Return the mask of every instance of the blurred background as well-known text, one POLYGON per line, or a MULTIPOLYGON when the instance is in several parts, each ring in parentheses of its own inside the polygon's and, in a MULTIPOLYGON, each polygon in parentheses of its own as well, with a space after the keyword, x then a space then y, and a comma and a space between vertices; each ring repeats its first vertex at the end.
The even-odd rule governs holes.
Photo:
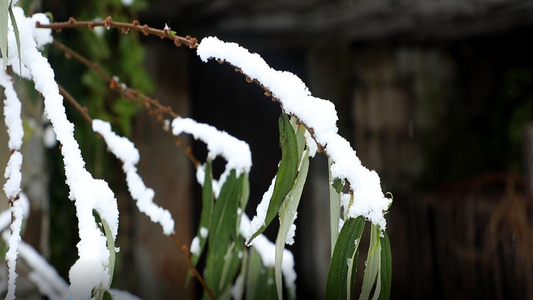
MULTIPOLYGON (((235 42, 262 56, 272 67, 293 72, 305 81, 313 95, 336 103, 340 133, 350 141, 363 165, 380 173, 383 191, 394 194, 394 201, 387 218, 393 258, 392 299, 533 299, 533 263, 532 200, 533 180, 533 46, 528 41, 533 33, 533 2, 514 0, 309 0, 305 1, 255 0, 163 0, 143 1, 19 0, 28 12, 51 12, 55 21, 104 19, 109 15, 120 21, 138 20, 158 29, 168 24, 179 35, 200 38, 211 35, 235 42)), ((253 217, 256 206, 276 172, 279 156, 277 121, 281 108, 263 95, 263 90, 226 65, 202 63, 193 50, 132 32, 125 36, 117 30, 95 31, 71 28, 53 36, 95 62, 130 86, 152 95, 181 115, 213 125, 249 143, 252 151, 251 192, 247 213, 253 217)), ((108 90, 104 81, 75 61, 66 59, 58 49, 50 48, 46 52, 56 72, 56 79, 82 103, 93 117, 111 121, 116 131, 133 139, 140 151, 139 174, 156 192, 155 202, 170 210, 176 220, 176 236, 187 246, 196 232, 200 209, 200 187, 195 181, 193 165, 165 131, 144 110, 108 90)), ((161 234, 161 228, 139 213, 126 189, 120 163, 113 159, 79 114, 67 106, 90 171, 97 177, 108 179, 118 199, 121 216, 118 243, 120 250, 114 285, 147 299, 193 299, 202 294, 193 286, 185 289, 186 264, 177 245, 161 234)), ((73 203, 69 201, 58 146, 44 147, 43 138, 47 125, 41 117, 42 101, 30 92, 25 98, 24 189, 33 203, 24 238, 41 252, 65 277, 76 258, 77 224, 73 203)), ((295 253, 299 299, 323 299, 330 254, 327 160, 319 154, 311 162, 310 173, 297 218, 296 245, 287 247, 295 253)), ((191 141, 196 156, 203 161, 206 147, 191 141)), ((8 147, 0 146, 1 165, 8 161, 8 147)), ((273 241, 277 231, 275 221, 267 234, 273 241)), ((7 141, 4 129, 0 130, 1 141, 7 141)), ((35 289, 28 283, 28 295, 35 289)))

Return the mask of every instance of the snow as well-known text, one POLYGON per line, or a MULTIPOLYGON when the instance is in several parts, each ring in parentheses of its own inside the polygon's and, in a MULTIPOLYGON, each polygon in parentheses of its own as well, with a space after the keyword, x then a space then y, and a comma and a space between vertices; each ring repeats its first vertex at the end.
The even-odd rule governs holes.
POLYGON ((8 278, 6 299, 15 299, 16 281, 17 276, 16 269, 16 265, 19 249, 19 244, 21 240, 20 234, 24 215, 27 204, 20 200, 22 175, 21 172, 23 157, 19 151, 22 144, 22 139, 24 135, 21 116, 21 104, 14 90, 11 78, 6 74, 4 70, 0 70, 0 84, 4 89, 4 94, 6 98, 4 101, 4 118, 9 138, 8 145, 11 152, 10 158, 6 166, 4 174, 6 181, 3 187, 6 196, 10 204, 10 212, 11 234, 8 240, 8 250, 5 255, 6 262, 8 269, 8 278))
POLYGON ((253 218, 250 224, 250 227, 248 231, 244 236, 247 242, 248 243, 253 234, 257 232, 261 227, 265 225, 266 218, 270 202, 274 189, 277 176, 274 176, 268 189, 263 195, 262 199, 256 209, 256 214, 253 218))
POLYGON ((241 275, 243 274, 239 274, 235 281, 235 284, 232 286, 231 291, 232 299, 239 300, 243 298, 245 283, 244 276, 241 275))
POLYGON ((43 138, 43 143, 46 148, 50 149, 56 146, 57 145, 57 141, 56 136, 53 130, 52 126, 46 126, 44 131, 43 138))
POLYGON ((201 165, 197 167, 196 172, 196 178, 198 183, 202 186, 204 185, 205 175, 205 169, 204 165, 201 165))
MULTIPOLYGON (((98 38, 102 38, 104 35, 105 31, 104 27, 100 26, 97 26, 93 28, 94 35, 95 34, 98 38)), ((98 17, 93 19, 94 22, 98 22, 102 21, 102 19, 98 17)))
MULTIPOLYGON (((42 49, 44 46, 53 42, 52 31, 51 29, 41 28, 34 28, 36 29, 32 30, 32 35, 36 43, 37 48, 42 49)), ((37 13, 33 15, 32 14, 31 21, 34 23, 38 22, 43 25, 50 24, 50 21, 46 15, 42 13, 37 13)))
MULTIPOLYGON (((390 199, 386 199, 381 189, 379 177, 375 171, 371 171, 363 166, 349 142, 340 136, 336 124, 338 117, 334 106, 331 102, 312 96, 308 88, 301 79, 292 73, 273 69, 256 53, 252 53, 235 43, 224 42, 215 37, 207 37, 202 40, 197 49, 198 56, 205 62, 212 58, 225 61, 240 69, 250 78, 258 81, 271 92, 273 96, 279 100, 286 114, 293 114, 309 128, 313 130, 313 136, 319 144, 325 147, 325 151, 332 162, 331 170, 332 178, 344 179, 349 182, 354 193, 354 204, 350 207, 348 216, 352 218, 362 216, 385 231, 386 221, 383 214, 389 207, 390 199)), ((308 145, 314 147, 311 136, 306 135, 308 145)))
POLYGON ((23 216, 23 209, 21 201, 14 201, 14 202, 11 208, 11 213, 14 219, 11 223, 11 231, 12 233, 8 241, 9 249, 5 255, 6 259, 6 263, 8 267, 9 272, 8 279, 8 291, 6 299, 15 299, 15 284, 17 276, 16 269, 16 262, 18 254, 19 248, 19 244, 21 240, 20 233, 22 224, 23 216))
POLYGON ((203 227, 201 227, 200 230, 200 234, 202 238, 207 238, 209 232, 207 228, 203 227))
POLYGON ((131 6, 133 4, 134 0, 121 0, 122 4, 127 7, 131 6))
POLYGON ((109 274, 109 253, 106 243, 106 238, 97 225, 92 210, 96 210, 101 217, 109 226, 114 240, 118 229, 118 210, 116 200, 113 193, 105 181, 94 179, 86 169, 78 144, 74 137, 74 125, 68 121, 63 104, 63 99, 59 92, 57 84, 54 79, 54 73, 50 65, 37 49, 45 43, 51 41, 50 30, 35 29, 35 19, 44 17, 26 18, 22 9, 14 6, 13 10, 19 29, 22 70, 18 69, 19 61, 14 34, 12 29, 8 36, 9 53, 8 62, 16 73, 22 72, 22 76, 29 77, 34 81, 35 89, 44 96, 44 111, 52 126, 58 140, 62 146, 61 150, 65 166, 66 181, 70 189, 69 198, 75 201, 80 239, 77 245, 79 258, 72 267, 69 274, 71 284, 70 289, 73 296, 80 299, 89 299, 93 288, 109 288, 110 281, 109 274))
MULTIPOLYGON (((172 133, 177 136, 183 133, 191 134, 195 139, 203 141, 207 145, 208 153, 207 159, 213 161, 216 157, 221 156, 227 161, 225 169, 218 181, 213 180, 213 190, 217 198, 221 188, 231 170, 236 170, 237 177, 244 173, 249 173, 252 165, 251 152, 248 144, 230 135, 226 132, 217 130, 215 127, 205 124, 199 123, 189 118, 183 118, 179 117, 172 121, 172 133)), ((197 173, 197 180, 203 185, 204 171, 198 168, 197 173)))
POLYGON ((198 237, 199 236, 195 236, 192 241, 190 247, 190 252, 195 255, 199 255, 200 253, 200 241, 198 237))
POLYGON ((4 88, 4 94, 6 98, 4 101, 4 120, 6 125, 9 138, 8 144, 9 150, 19 150, 21 146, 24 133, 23 128, 21 116, 21 103, 14 89, 12 80, 10 76, 6 74, 4 70, 0 70, 0 86, 4 88))
POLYGON ((292 224, 290 226, 289 230, 287 234, 285 243, 288 245, 293 245, 295 241, 294 240, 296 230, 296 226, 294 223, 297 217, 298 213, 299 212, 295 212, 294 216, 292 220, 292 224))
MULTIPOLYGON (((12 200, 17 198, 21 190, 20 186, 22 178, 21 169, 23 159, 22 155, 19 151, 15 151, 10 157, 4 175, 6 179, 6 183, 4 185, 4 190, 7 198, 12 200)), ((15 199, 14 202, 18 202, 15 199)))
MULTIPOLYGON (((11 222, 11 211, 9 209, 2 211, 0 214, 0 232, 4 231, 10 224, 11 222)), ((22 206, 23 216, 26 219, 29 215, 29 210, 30 204, 28 199, 25 194, 21 192, 20 195, 18 202, 20 202, 22 206)))
POLYGON ((174 227, 175 223, 169 211, 158 206, 152 201, 156 193, 151 189, 146 187, 142 179, 139 175, 135 166, 140 161, 140 155, 138 150, 130 140, 125 137, 121 137, 112 131, 109 123, 104 121, 95 119, 92 123, 93 130, 101 135, 104 139, 109 149, 117 158, 123 162, 123 171, 125 172, 128 189, 133 199, 135 200, 139 210, 149 216, 152 222, 158 223, 162 226, 164 235, 169 235, 174 233, 174 227))

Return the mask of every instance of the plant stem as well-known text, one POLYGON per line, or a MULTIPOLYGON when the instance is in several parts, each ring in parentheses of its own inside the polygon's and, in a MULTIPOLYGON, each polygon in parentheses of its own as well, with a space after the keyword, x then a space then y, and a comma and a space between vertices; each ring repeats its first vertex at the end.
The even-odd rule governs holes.
POLYGON ((208 287, 205 281, 202 276, 194 266, 191 261, 190 258, 189 252, 186 246, 180 246, 183 244, 179 242, 179 240, 175 234, 171 234, 169 237, 174 241, 177 247, 181 247, 181 250, 184 257, 188 265, 193 276, 195 276, 200 283, 211 299, 215 300, 216 298, 214 295, 213 291, 208 287))
POLYGON ((60 84, 59 87, 59 91, 65 98, 84 118, 88 123, 92 125, 92 119, 87 112, 87 108, 80 105, 71 94, 66 91, 60 84))
POLYGON ((178 46, 184 44, 191 48, 196 48, 198 45, 197 39, 189 36, 184 37, 176 35, 170 33, 169 30, 152 28, 147 25, 140 25, 139 21, 135 20, 131 23, 117 22, 112 21, 112 18, 108 16, 104 21, 77 21, 71 16, 67 22, 55 22, 48 24, 42 24, 39 22, 35 23, 37 28, 46 28, 53 29, 59 32, 63 29, 72 28, 88 28, 93 31, 94 27, 117 28, 121 29, 125 34, 130 30, 141 32, 145 35, 153 35, 158 36, 162 39, 168 39, 173 40, 175 45, 178 46))

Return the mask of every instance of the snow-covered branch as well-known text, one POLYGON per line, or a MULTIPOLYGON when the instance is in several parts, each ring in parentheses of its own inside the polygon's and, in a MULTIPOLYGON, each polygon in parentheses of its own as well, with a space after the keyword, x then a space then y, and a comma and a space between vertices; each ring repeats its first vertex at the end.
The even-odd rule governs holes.
MULTIPOLYGON (((47 60, 37 49, 47 42, 51 42, 50 29, 35 29, 37 19, 41 24, 49 22, 43 14, 38 14, 31 18, 26 18, 22 9, 17 7, 13 9, 18 24, 22 57, 18 57, 17 51, 9 51, 8 63, 12 65, 15 72, 34 81, 36 90, 44 96, 44 111, 51 123, 58 141, 62 144, 61 150, 65 167, 66 180, 70 190, 70 198, 75 201, 77 211, 80 240, 77 246, 79 258, 70 271, 71 291, 74 296, 81 299, 89 299, 93 290, 108 289, 111 283, 111 279, 109 275, 109 254, 106 238, 98 226, 93 215, 93 211, 97 211, 100 216, 109 226, 114 241, 118 230, 118 210, 116 200, 113 193, 105 181, 94 179, 90 173, 86 170, 79 146, 74 136, 74 125, 68 121, 63 104, 63 99, 59 93, 58 86, 54 79, 54 72, 47 60), (20 58, 22 70, 16 69, 20 58)), ((13 30, 9 35, 9 46, 16 45, 13 30)))
POLYGON ((150 188, 146 187, 142 179, 138 174, 135 165, 139 162, 140 156, 139 152, 128 138, 118 136, 111 129, 111 125, 105 121, 99 120, 93 120, 92 125, 94 131, 102 135, 107 144, 109 149, 117 158, 123 162, 123 168, 126 178, 128 188, 133 199, 135 200, 139 210, 149 216, 152 222, 158 223, 162 226, 164 235, 169 235, 174 233, 174 221, 169 211, 160 207, 153 203, 155 192, 150 188))
MULTIPOLYGON (((197 54, 205 63, 210 59, 225 61, 241 70, 249 79, 258 81, 274 98, 278 99, 286 113, 294 115, 305 125, 320 148, 328 155, 332 162, 331 169, 332 178, 337 178, 348 181, 353 192, 355 200, 350 208, 349 217, 363 216, 383 230, 387 227, 384 212, 388 210, 391 200, 385 197, 381 189, 380 179, 377 173, 364 167, 349 142, 338 134, 336 123, 338 119, 334 104, 329 101, 312 96, 308 88, 301 79, 292 73, 273 69, 257 53, 252 53, 235 43, 224 42, 215 37, 207 37, 202 40, 197 49, 197 54)), ((313 139, 307 138, 308 145, 314 144, 313 139)))
POLYGON ((22 138, 24 134, 21 116, 21 103, 14 90, 11 77, 6 74, 4 70, 0 70, 0 84, 4 89, 6 98, 4 101, 4 118, 8 133, 9 138, 8 145, 11 152, 10 158, 6 167, 4 175, 6 182, 3 188, 9 203, 11 214, 11 235, 8 241, 9 250, 6 254, 6 258, 8 269, 8 291, 6 299, 15 299, 15 284, 17 276, 16 269, 16 262, 19 249, 20 235, 24 213, 24 209, 22 201, 20 201, 22 176, 21 172, 23 156, 20 151, 22 143, 22 138))

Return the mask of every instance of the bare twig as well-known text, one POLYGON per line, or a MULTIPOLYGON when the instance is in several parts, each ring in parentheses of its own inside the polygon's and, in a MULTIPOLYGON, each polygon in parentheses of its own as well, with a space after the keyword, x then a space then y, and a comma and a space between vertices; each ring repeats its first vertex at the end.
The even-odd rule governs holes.
POLYGON ((60 85, 59 86, 59 91, 71 105, 73 105, 76 110, 81 114, 88 123, 92 125, 92 119, 89 115, 87 111, 87 108, 80 105, 78 101, 76 101, 74 97, 69 93, 60 85))
MULTIPOLYGON (((181 246, 181 249, 182 253, 186 260, 191 272, 193 276, 195 276, 200 283, 211 299, 216 299, 213 292, 207 285, 201 274, 198 271, 193 264, 190 258, 190 253, 187 247, 185 246, 181 246)), ((175 234, 171 234, 169 237, 174 241, 177 247, 179 247, 184 244, 180 243, 178 238, 175 234)))
POLYGON ((77 21, 71 16, 67 22, 56 22, 49 24, 42 24, 39 22, 35 23, 37 28, 48 28, 53 29, 59 32, 63 29, 72 28, 88 28, 93 31, 94 27, 117 28, 122 29, 123 33, 126 33, 131 30, 141 32, 145 35, 153 35, 158 36, 162 39, 169 39, 173 41, 176 46, 180 46, 184 44, 191 48, 195 48, 199 45, 197 39, 189 36, 184 37, 173 34, 169 29, 157 29, 150 27, 147 25, 140 25, 139 21, 135 19, 132 23, 114 22, 109 15, 104 21, 77 21))

